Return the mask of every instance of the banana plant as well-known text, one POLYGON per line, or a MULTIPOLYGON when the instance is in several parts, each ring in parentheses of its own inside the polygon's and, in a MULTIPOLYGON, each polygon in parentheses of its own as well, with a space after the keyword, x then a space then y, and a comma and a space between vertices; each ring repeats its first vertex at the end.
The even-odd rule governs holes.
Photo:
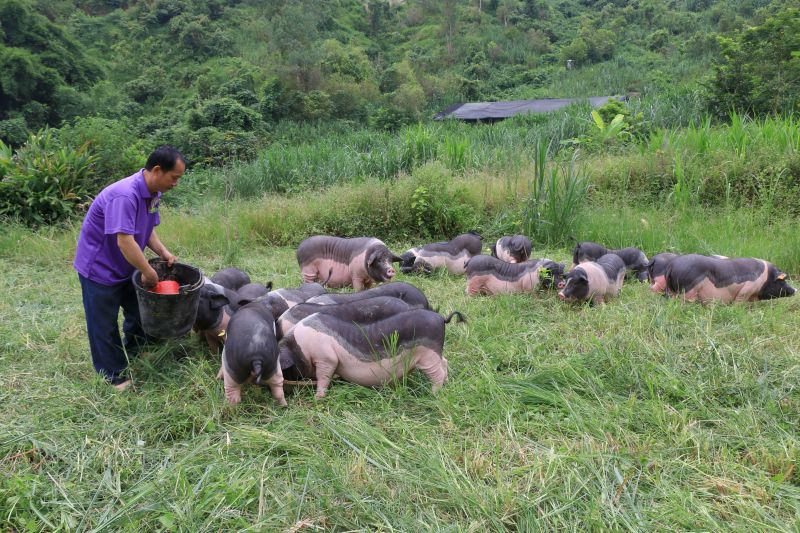
POLYGON ((592 110, 591 115, 597 128, 595 133, 602 144, 615 141, 624 137, 630 137, 630 133, 626 129, 627 125, 624 121, 624 114, 618 114, 607 124, 597 110, 592 110))

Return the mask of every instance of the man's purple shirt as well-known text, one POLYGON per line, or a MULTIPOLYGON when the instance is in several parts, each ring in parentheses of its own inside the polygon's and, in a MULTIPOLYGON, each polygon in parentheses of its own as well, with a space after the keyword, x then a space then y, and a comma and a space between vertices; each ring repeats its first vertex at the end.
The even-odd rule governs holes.
POLYGON ((92 281, 105 285, 115 285, 129 280, 136 269, 124 257, 117 243, 117 234, 121 233, 131 235, 143 251, 152 234, 154 227, 160 223, 158 209, 161 193, 151 194, 147 188, 143 169, 138 172, 114 183, 102 190, 92 203, 84 220, 78 240, 75 260, 73 264, 78 273, 92 281))

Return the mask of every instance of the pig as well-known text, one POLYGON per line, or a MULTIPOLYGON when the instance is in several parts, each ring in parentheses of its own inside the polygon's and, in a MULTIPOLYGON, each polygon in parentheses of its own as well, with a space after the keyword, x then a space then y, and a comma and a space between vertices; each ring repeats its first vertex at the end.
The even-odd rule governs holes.
POLYGON ((415 286, 405 282, 392 282, 364 291, 357 293, 329 293, 309 299, 306 303, 312 303, 328 305, 335 304, 358 301, 379 296, 391 296, 402 300, 412 305, 425 309, 430 309, 429 302, 423 293, 415 286))
POLYGON ((526 237, 522 235, 515 235, 513 236, 505 236, 498 239, 496 243, 491 246, 491 256, 509 263, 520 263, 526 261, 531 257, 532 247, 530 240, 526 237))
POLYGON ((351 302, 329 305, 310 303, 303 303, 296 305, 281 315, 276 323, 276 335, 279 340, 289 332, 301 320, 315 313, 331 314, 342 320, 355 323, 368 323, 383 319, 405 311, 419 307, 419 305, 412 305, 398 298, 386 296, 379 296, 351 302))
POLYGON ((236 291, 237 297, 236 301, 231 301, 231 309, 235 312, 241 307, 269 293, 272 287, 272 282, 269 282, 265 285, 258 283, 249 283, 242 286, 236 291))
POLYGON ((312 298, 326 294, 326 290, 322 284, 318 283, 304 283, 299 288, 293 289, 284 288, 271 291, 257 300, 262 301, 271 309, 276 320, 285 312, 289 309, 312 298))
POLYGON ((519 263, 510 263, 497 258, 484 255, 479 255, 470 259, 466 266, 467 280, 466 295, 494 295, 504 293, 512 293, 533 292, 539 289, 555 288, 561 280, 565 265, 548 259, 533 259, 519 263))
POLYGON ((666 287, 666 280, 665 275, 667 267, 673 259, 679 256, 673 253, 661 253, 656 255, 648 262, 647 269, 647 273, 650 284, 650 290, 657 293, 663 293, 666 287))
POLYGON ((603 303, 607 297, 617 296, 621 289, 626 272, 625 262, 616 254, 610 253, 602 256, 595 261, 587 261, 580 264, 567 273, 560 287, 559 298, 563 301, 584 301, 588 300, 592 303, 603 303))
POLYGON ((764 300, 792 296, 796 290, 787 283, 786 274, 777 269, 774 265, 764 260, 751 258, 727 258, 711 257, 695 254, 690 254, 674 258, 667 267, 665 293, 674 296, 681 295, 685 301, 698 301, 702 303, 713 301, 725 303, 764 300))
POLYGON ((631 247, 615 250, 610 250, 596 243, 588 241, 577 243, 573 251, 573 268, 582 263, 588 261, 595 261, 604 255, 609 254, 617 255, 624 261, 627 270, 631 272, 635 278, 641 282, 647 280, 647 271, 648 259, 642 251, 635 247, 631 247))
POLYGON ((272 314, 268 307, 257 303, 251 303, 242 307, 231 317, 227 331, 227 339, 221 357, 221 366, 220 373, 223 379, 225 399, 232 404, 241 402, 241 389, 243 384, 253 382, 258 385, 266 383, 278 405, 287 405, 284 395, 282 370, 278 362, 279 351, 274 332, 275 323, 272 314))
POLYGON ((213 283, 220 285, 230 290, 236 291, 243 286, 251 282, 249 275, 239 269, 233 268, 226 268, 213 275, 210 279, 213 283))
POLYGON ((375 238, 364 237, 352 238, 343 238, 331 236, 313 236, 300 243, 296 255, 302 274, 304 282, 322 281, 327 274, 329 287, 346 287, 351 286, 357 291, 371 287, 373 283, 389 281, 396 275, 392 263, 402 260, 390 251, 383 242, 375 238))
POLYGON ((421 272, 429 274, 438 269, 445 268, 450 274, 459 275, 465 273, 465 264, 472 257, 481 253, 482 247, 482 238, 478 233, 472 231, 459 235, 449 241, 431 243, 418 248, 413 248, 404 253, 401 257, 400 271, 406 274, 421 272))
POLYGON ((288 379, 317 379, 316 398, 323 398, 335 373, 348 382, 368 386, 379 386, 403 376, 417 367, 431 380, 434 394, 442 387, 448 375, 448 362, 443 356, 445 326, 455 315, 463 322, 463 316, 456 311, 446 318, 435 312, 422 309, 415 309, 396 314, 388 318, 367 324, 356 324, 329 314, 316 313, 301 320, 288 335, 281 340, 279 351, 280 366, 288 379))
POLYGON ((207 280, 199 290, 198 303, 198 308, 193 330, 205 339, 210 349, 214 352, 218 352, 224 340, 224 334, 233 311, 230 306, 230 302, 238 300, 236 292, 207 280))

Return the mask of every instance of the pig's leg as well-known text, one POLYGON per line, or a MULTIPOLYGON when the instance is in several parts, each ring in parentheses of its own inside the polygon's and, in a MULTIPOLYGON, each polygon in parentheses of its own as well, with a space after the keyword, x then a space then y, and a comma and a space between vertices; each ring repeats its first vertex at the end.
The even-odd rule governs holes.
POLYGON ((278 364, 276 373, 271 376, 266 382, 269 387, 273 397, 280 406, 288 406, 284 395, 282 370, 278 364))
POLYGON ((419 347, 415 349, 417 362, 415 366, 421 370, 429 379, 432 383, 432 392, 435 393, 442 387, 447 377, 447 371, 446 362, 443 357, 439 355, 436 351, 426 347, 419 347))
POLYGON ((241 389, 242 385, 235 382, 229 374, 223 370, 224 390, 226 400, 231 404, 238 404, 241 400, 241 389))
POLYGON ((223 348, 223 352, 221 355, 221 365, 217 375, 217 379, 223 379, 223 374, 224 374, 223 370, 224 366, 224 350, 223 348))
POLYGON ((311 265, 307 265, 302 268, 301 272, 304 283, 312 283, 317 281, 318 276, 318 272, 315 266, 311 265))
POLYGON ((315 357, 312 362, 316 369, 317 389, 316 398, 323 398, 330 384, 338 364, 338 359, 329 346, 322 350, 329 353, 322 353, 319 357, 315 357))
POLYGON ((467 283, 466 294, 470 296, 475 296, 483 293, 481 291, 482 280, 474 278, 473 279, 469 279, 467 283))
POLYGON ((356 292, 360 291, 364 289, 364 285, 362 281, 359 277, 354 276, 351 281, 352 284, 355 292, 356 292))
POLYGON ((601 304, 605 303, 604 296, 601 294, 596 294, 593 298, 593 302, 596 304, 601 304))

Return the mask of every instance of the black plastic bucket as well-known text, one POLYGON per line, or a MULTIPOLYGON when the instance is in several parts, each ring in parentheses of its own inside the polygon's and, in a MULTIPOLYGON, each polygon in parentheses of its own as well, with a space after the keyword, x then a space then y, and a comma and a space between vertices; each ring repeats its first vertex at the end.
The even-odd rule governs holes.
POLYGON ((157 294, 146 289, 141 284, 141 272, 137 271, 133 274, 132 279, 136 292, 143 330, 149 335, 158 338, 164 339, 181 337, 191 330, 196 318, 198 308, 200 291, 203 285, 204 277, 200 270, 192 266, 181 263, 174 263, 172 267, 168 267, 166 262, 157 259, 149 261, 158 275, 159 281, 171 280, 179 282, 180 288, 178 294, 157 294))

